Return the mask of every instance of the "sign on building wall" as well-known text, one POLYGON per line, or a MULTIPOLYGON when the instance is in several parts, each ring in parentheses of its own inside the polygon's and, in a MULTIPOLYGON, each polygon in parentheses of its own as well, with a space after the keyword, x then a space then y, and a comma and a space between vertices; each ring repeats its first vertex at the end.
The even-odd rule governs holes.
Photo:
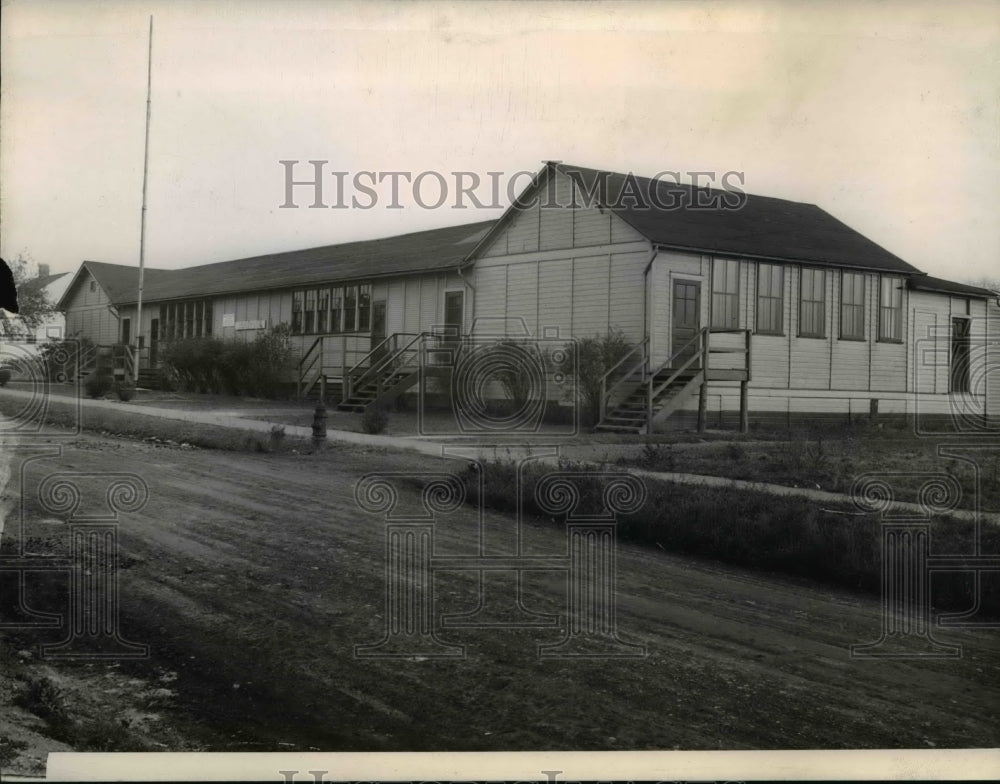
POLYGON ((267 326, 267 320, 246 320, 244 321, 235 321, 235 327, 237 331, 246 330, 250 330, 265 329, 267 326))
POLYGON ((222 317, 222 326, 223 328, 235 326, 235 313, 224 313, 222 317))

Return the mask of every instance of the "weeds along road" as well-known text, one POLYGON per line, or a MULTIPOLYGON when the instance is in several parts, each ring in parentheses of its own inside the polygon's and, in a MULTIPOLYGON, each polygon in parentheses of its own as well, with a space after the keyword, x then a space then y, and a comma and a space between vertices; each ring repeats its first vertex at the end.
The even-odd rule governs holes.
MULTIPOLYGON (((1000 745, 1000 631, 935 632, 941 640, 964 644, 964 658, 929 660, 851 660, 848 646, 877 639, 881 624, 878 599, 621 544, 618 553, 618 623, 621 639, 647 647, 645 659, 538 659, 535 646, 561 640, 560 628, 442 630, 440 639, 467 646, 464 659, 358 659, 353 646, 380 640, 385 622, 385 521, 356 507, 353 484, 369 471, 453 471, 462 465, 418 456, 334 446, 325 455, 261 455, 163 447, 132 441, 84 437, 63 448, 60 455, 32 462, 25 474, 28 534, 56 531, 36 505, 37 484, 54 471, 135 472, 145 479, 151 495, 144 510, 121 516, 121 595, 124 637, 152 645, 152 660, 129 665, 131 672, 176 670, 176 720, 213 750, 438 750, 673 749, 936 747, 984 747, 1000 745)), ((475 512, 468 507, 438 519, 437 554, 474 554, 478 544, 475 512)), ((475 609, 479 576, 470 572, 439 572, 434 577, 437 613, 475 609)), ((540 614, 565 612, 566 575, 539 571, 523 578, 524 605, 540 614)), ((524 552, 537 555, 565 554, 567 538, 561 525, 527 521, 523 531, 524 552)), ((510 552, 515 524, 509 517, 487 514, 487 541, 494 552, 510 552)), ((515 586, 511 573, 494 573, 496 596, 510 600, 515 586)), ((402 510, 421 509, 416 490, 401 492, 402 510)))

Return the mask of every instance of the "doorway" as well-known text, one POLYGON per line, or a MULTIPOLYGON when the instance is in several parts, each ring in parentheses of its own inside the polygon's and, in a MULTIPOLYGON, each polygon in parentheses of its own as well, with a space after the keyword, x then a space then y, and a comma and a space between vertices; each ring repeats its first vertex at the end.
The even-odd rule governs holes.
MULTIPOLYGON (((694 339, 700 330, 700 282, 675 279, 673 286, 672 309, 672 332, 671 347, 672 365, 678 368, 697 351, 697 343, 694 339)), ((697 363, 691 367, 699 367, 697 363)))
POLYGON ((450 341, 461 337, 464 323, 464 291, 449 291, 445 293, 445 300, 444 321, 446 340, 450 341))
POLYGON ((951 348, 950 385, 950 393, 966 393, 970 391, 970 318, 952 318, 951 348))
POLYGON ((149 366, 152 368, 156 368, 158 361, 159 326, 159 319, 153 318, 150 324, 150 335, 149 366))

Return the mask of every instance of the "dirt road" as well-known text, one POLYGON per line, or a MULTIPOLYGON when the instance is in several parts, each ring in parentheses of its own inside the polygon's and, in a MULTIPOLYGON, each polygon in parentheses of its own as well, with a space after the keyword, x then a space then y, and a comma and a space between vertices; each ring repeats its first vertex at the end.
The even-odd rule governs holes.
MULTIPOLYGON (((354 645, 377 642, 384 631, 384 520, 356 507, 354 483, 370 471, 448 470, 453 464, 421 457, 338 446, 324 455, 249 455, 83 437, 57 455, 32 462, 26 473, 29 535, 58 540, 58 524, 45 519, 35 500, 37 484, 54 471, 136 472, 148 483, 151 497, 143 510, 122 516, 121 595, 124 636, 151 645, 152 659, 121 666, 139 679, 170 676, 173 699, 162 709, 198 748, 217 750, 470 750, 980 747, 1000 745, 1000 631, 935 632, 940 639, 965 646, 961 660, 851 660, 848 646, 877 638, 881 623, 877 599, 621 544, 618 557, 618 624, 622 640, 646 647, 646 657, 633 659, 538 659, 535 645, 561 640, 560 628, 445 629, 440 638, 467 646, 464 659, 366 659, 353 656, 354 645)), ((479 577, 471 572, 444 572, 435 577, 438 613, 468 612, 476 606, 479 577)), ((566 576, 538 571, 524 578, 524 604, 534 612, 559 614, 565 608, 566 576)), ((475 514, 466 507, 440 520, 438 553, 469 554, 477 550, 475 514)), ((524 552, 540 555, 565 553, 566 533, 552 522, 534 521, 523 527, 524 552)), ((515 540, 511 519, 487 514, 488 541, 502 550, 515 540)), ((514 586, 510 573, 496 573, 495 595, 511 597, 514 586)), ((417 493, 403 491, 402 509, 419 510, 417 493)))

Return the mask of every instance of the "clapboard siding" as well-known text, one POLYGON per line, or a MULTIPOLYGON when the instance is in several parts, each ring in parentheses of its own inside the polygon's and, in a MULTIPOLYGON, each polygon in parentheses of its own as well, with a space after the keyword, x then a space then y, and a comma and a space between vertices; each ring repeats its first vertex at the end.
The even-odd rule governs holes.
POLYGON ((573 246, 574 218, 574 211, 570 206, 572 202, 572 182, 568 177, 559 174, 548 182, 547 193, 538 209, 540 236, 538 246, 540 250, 562 249, 573 246))
POLYGON ((528 334, 537 334, 539 313, 538 304, 538 264, 534 263, 512 264, 507 268, 506 291, 506 308, 505 315, 507 319, 523 321, 528 334))
POLYGON ((608 329, 610 296, 609 277, 610 257, 606 255, 574 258, 572 297, 572 307, 571 334, 577 337, 583 337, 606 334, 608 329))
POLYGON ((573 275, 573 260, 569 258, 540 262, 538 266, 538 298, 539 328, 557 328, 560 335, 570 335, 573 313, 572 299, 568 294, 571 290, 573 275))
POLYGON ((66 312, 66 336, 87 338, 97 345, 107 345, 119 342, 119 318, 108 308, 111 304, 106 294, 86 268, 76 282, 72 291, 67 299, 66 312))
POLYGON ((575 185, 569 177, 559 171, 531 206, 518 210, 510 215, 506 226, 480 255, 484 259, 539 251, 602 246, 646 241, 644 237, 627 223, 607 210, 589 207, 570 208, 573 203, 582 204, 582 197, 577 196, 574 202, 575 185))
POLYGON ((644 276, 647 253, 628 253, 611 254, 609 288, 609 327, 623 332, 630 342, 637 343, 643 339, 645 307, 644 276))
POLYGON ((701 256, 660 250, 656 255, 651 266, 649 283, 651 287, 650 314, 651 361, 656 366, 668 361, 672 354, 672 305, 674 280, 690 280, 700 283, 700 316, 702 324, 707 324, 709 310, 710 282, 708 266, 701 256))
POLYGON ((982 309, 986 322, 984 332, 985 347, 982 353, 985 366, 981 374, 983 392, 985 399, 986 412, 991 419, 1000 422, 1000 307, 996 300, 991 300, 983 305, 982 309))
POLYGON ((789 279, 791 293, 796 305, 792 307, 788 338, 790 355, 789 360, 791 372, 788 384, 789 388, 806 389, 830 389, 831 314, 832 304, 831 293, 834 276, 829 269, 825 271, 825 285, 823 338, 801 336, 799 297, 802 275, 802 268, 797 266, 785 267, 785 274, 789 279))

